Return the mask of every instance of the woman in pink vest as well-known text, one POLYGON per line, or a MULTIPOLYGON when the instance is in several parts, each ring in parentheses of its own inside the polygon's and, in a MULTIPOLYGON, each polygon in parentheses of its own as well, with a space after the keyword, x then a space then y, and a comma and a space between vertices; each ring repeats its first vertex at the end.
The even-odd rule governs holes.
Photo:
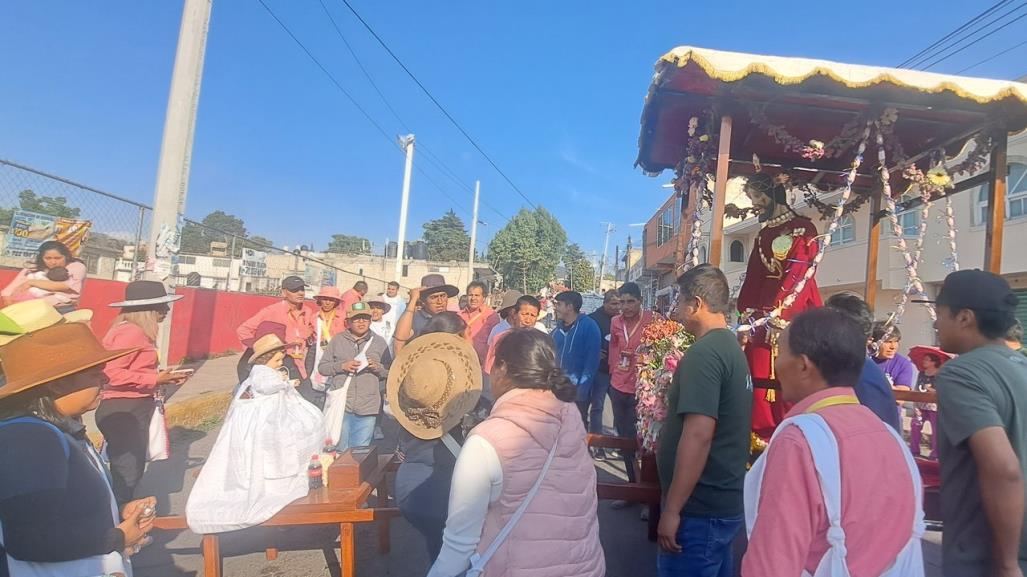
POLYGON ((462 574, 496 576, 529 573, 534 577, 602 577, 605 573, 605 557, 599 539, 597 513, 596 473, 587 449, 580 413, 575 404, 576 388, 557 366, 552 338, 534 329, 515 329, 499 344, 491 377, 492 390, 497 399, 489 418, 473 429, 460 452, 454 472, 442 550, 428 577, 450 577, 462 574))

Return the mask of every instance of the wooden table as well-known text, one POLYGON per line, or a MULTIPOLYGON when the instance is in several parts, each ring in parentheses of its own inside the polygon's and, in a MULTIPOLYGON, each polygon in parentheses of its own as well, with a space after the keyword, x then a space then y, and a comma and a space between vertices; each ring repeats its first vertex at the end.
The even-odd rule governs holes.
MULTIPOLYGON (((342 577, 355 577, 355 524, 383 520, 379 528, 379 549, 383 552, 389 552, 389 520, 398 514, 398 510, 391 508, 362 508, 373 490, 378 489, 379 505, 385 505, 390 501, 385 480, 387 472, 395 469, 394 455, 378 456, 378 464, 364 483, 344 492, 333 490, 330 494, 327 488, 311 491, 308 495, 289 504, 278 513, 260 526, 269 527, 338 524, 340 528, 340 560, 342 577)), ((218 534, 206 534, 201 536, 205 577, 222 577, 222 560, 218 534)), ((163 530, 188 530, 185 516, 168 516, 155 519, 155 528, 163 530)), ((277 556, 277 549, 266 549, 267 559, 274 560, 277 556)))
POLYGON ((617 437, 594 434, 588 434, 587 439, 588 446, 636 452, 635 473, 637 481, 633 483, 609 483, 597 482, 597 495, 600 500, 620 500, 644 504, 649 508, 648 527, 648 537, 650 541, 656 542, 660 511, 661 490, 654 455, 642 452, 635 438, 617 437))

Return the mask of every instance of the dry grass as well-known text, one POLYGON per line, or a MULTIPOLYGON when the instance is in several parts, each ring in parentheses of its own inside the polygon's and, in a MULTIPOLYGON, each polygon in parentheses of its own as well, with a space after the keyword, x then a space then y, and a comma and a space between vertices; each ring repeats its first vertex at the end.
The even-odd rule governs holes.
POLYGON ((209 393, 178 403, 167 405, 165 416, 169 430, 179 427, 192 430, 209 431, 218 426, 222 422, 232 398, 232 394, 228 392, 222 393, 209 393))

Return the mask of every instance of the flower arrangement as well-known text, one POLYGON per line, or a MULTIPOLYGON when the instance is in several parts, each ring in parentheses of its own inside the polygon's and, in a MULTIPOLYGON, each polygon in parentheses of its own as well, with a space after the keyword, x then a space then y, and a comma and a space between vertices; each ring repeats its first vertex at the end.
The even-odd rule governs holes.
POLYGON ((694 337, 685 331, 683 325, 672 320, 656 319, 644 329, 639 349, 637 399, 637 429, 639 442, 643 451, 655 452, 663 422, 667 414, 667 390, 681 354, 694 342, 694 337))

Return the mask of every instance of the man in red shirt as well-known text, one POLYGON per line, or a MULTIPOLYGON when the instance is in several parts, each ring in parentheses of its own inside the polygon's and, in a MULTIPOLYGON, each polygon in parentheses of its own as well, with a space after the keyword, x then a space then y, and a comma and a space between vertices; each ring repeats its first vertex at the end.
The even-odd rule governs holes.
POLYGON ((251 347, 256 338, 255 332, 261 322, 268 321, 284 325, 286 330, 287 355, 294 359, 299 379, 306 382, 313 369, 313 356, 307 364, 307 350, 313 343, 312 321, 314 313, 305 306, 305 281, 297 276, 289 276, 282 280, 282 301, 270 305, 259 311, 237 329, 237 337, 248 348, 239 365, 247 367, 244 377, 249 375, 249 366, 245 364, 252 352, 251 347))
POLYGON ((486 304, 486 285, 480 281, 472 281, 466 288, 467 306, 459 311, 458 315, 466 322, 467 326, 466 336, 477 354, 480 362, 484 365, 488 347, 488 337, 492 330, 500 321, 498 314, 486 304))
POLYGON ((351 289, 342 294, 341 302, 338 308, 345 315, 345 311, 349 311, 354 303, 361 301, 368 291, 368 286, 366 282, 362 281, 357 281, 351 289))
MULTIPOLYGON (((620 437, 636 438, 636 421, 637 353, 645 329, 655 318, 651 311, 643 311, 640 287, 636 283, 628 282, 619 287, 620 314, 611 319, 608 360, 610 371, 610 388, 608 392, 611 402, 615 427, 620 437)), ((629 482, 635 482, 634 459, 634 452, 623 451, 623 457, 629 482)))

